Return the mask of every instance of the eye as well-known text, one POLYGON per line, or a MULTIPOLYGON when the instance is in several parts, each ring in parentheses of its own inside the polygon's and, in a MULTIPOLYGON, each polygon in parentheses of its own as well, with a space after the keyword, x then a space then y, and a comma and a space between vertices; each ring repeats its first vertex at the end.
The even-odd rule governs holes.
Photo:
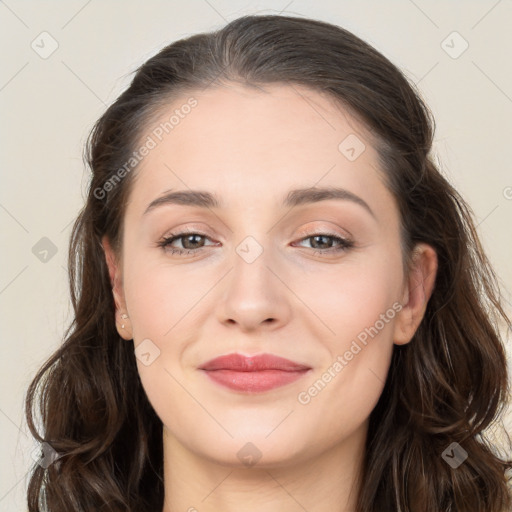
POLYGON ((157 245, 174 254, 192 253, 200 251, 204 246, 201 241, 201 239, 208 239, 207 235, 197 232, 189 231, 191 232, 185 231, 187 232, 172 233, 168 236, 163 238, 157 245), (182 248, 176 247, 172 245, 176 241, 181 241, 182 248))
MULTIPOLYGON (((193 231, 184 231, 186 232, 173 233, 159 241, 157 245, 162 248, 167 252, 180 255, 197 253, 206 247, 203 240, 210 240, 208 236, 202 233, 193 231), (173 245, 176 241, 180 241, 182 248, 173 245)), ((316 249, 314 254, 336 253, 347 250, 355 245, 352 241, 331 233, 312 233, 302 238, 299 242, 310 240, 313 249, 316 249)))
POLYGON ((314 254, 335 253, 347 250, 354 246, 354 243, 350 240, 338 236, 338 235, 330 233, 318 233, 314 234, 310 234, 299 241, 300 242, 309 241, 313 249, 317 249, 314 254))

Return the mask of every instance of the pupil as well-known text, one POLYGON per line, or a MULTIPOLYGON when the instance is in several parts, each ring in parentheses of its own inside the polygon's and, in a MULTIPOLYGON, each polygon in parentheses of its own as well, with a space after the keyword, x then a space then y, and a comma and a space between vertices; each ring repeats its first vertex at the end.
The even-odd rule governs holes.
MULTIPOLYGON (((320 240, 324 239, 324 245, 328 242, 325 242, 325 241, 327 237, 326 237, 322 235, 317 235, 319 236, 314 237, 314 239, 320 239, 320 240)), ((321 244, 322 244, 321 240, 320 243, 321 244)))
MULTIPOLYGON (((191 234, 193 235, 188 235, 186 238, 187 242, 191 242, 193 246, 194 244, 193 238, 200 238, 200 236, 199 235, 191 234)), ((197 240, 196 243, 197 245, 197 240)))

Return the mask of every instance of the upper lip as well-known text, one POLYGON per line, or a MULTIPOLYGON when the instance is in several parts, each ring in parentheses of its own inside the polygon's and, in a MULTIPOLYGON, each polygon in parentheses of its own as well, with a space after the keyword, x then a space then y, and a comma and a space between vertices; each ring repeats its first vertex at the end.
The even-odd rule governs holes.
POLYGON ((311 367, 271 354, 263 354, 252 356, 246 356, 237 353, 233 353, 215 358, 203 364, 199 369, 206 370, 228 370, 244 372, 250 372, 268 370, 294 371, 307 370, 311 367))

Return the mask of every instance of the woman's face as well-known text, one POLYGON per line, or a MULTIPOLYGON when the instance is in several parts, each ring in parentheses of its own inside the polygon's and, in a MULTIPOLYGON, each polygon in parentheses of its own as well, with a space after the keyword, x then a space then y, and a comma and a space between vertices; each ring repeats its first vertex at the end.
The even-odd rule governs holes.
POLYGON ((120 334, 135 343, 138 369, 146 394, 165 427, 165 436, 198 455, 224 464, 242 464, 249 460, 268 465, 304 460, 355 438, 366 430, 367 420, 382 392, 394 343, 408 343, 419 321, 411 298, 415 293, 403 271, 397 207, 380 174, 376 152, 370 145, 362 126, 318 93, 299 86, 271 85, 264 91, 231 85, 186 95, 172 105, 141 139, 149 149, 140 162, 125 213, 122 258, 109 260, 120 310, 130 316, 120 334), (306 370, 292 372, 281 369, 252 372, 201 369, 211 359, 235 353, 247 356, 269 354, 290 360, 306 370), (319 193, 324 189, 338 189, 337 197, 319 193), (183 191, 179 203, 166 195, 183 191))

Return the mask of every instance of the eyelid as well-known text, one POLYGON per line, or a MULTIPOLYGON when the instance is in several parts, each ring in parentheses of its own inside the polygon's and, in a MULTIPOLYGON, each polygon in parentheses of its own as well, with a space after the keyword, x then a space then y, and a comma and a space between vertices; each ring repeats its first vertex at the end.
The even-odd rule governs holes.
POLYGON ((339 231, 333 228, 327 227, 320 227, 314 226, 316 227, 307 228, 309 227, 300 228, 299 233, 301 240, 305 237, 311 237, 323 235, 327 236, 336 237, 341 239, 348 243, 354 243, 354 238, 352 234, 347 230, 339 228, 339 231))
MULTIPOLYGON (((318 227, 309 229, 304 227, 299 230, 298 236, 300 237, 299 241, 306 237, 321 236, 319 235, 338 237, 348 242, 353 242, 353 237, 346 229, 344 233, 340 233, 330 228, 326 228, 318 227)), ((188 225, 182 228, 179 227, 162 236, 161 239, 168 239, 174 237, 178 237, 178 235, 195 234, 211 239, 214 238, 203 229, 188 225)))
POLYGON ((174 237, 172 236, 191 234, 196 234, 210 238, 214 237, 209 233, 207 229, 188 225, 187 226, 174 228, 170 230, 161 237, 162 239, 167 238, 174 237))

